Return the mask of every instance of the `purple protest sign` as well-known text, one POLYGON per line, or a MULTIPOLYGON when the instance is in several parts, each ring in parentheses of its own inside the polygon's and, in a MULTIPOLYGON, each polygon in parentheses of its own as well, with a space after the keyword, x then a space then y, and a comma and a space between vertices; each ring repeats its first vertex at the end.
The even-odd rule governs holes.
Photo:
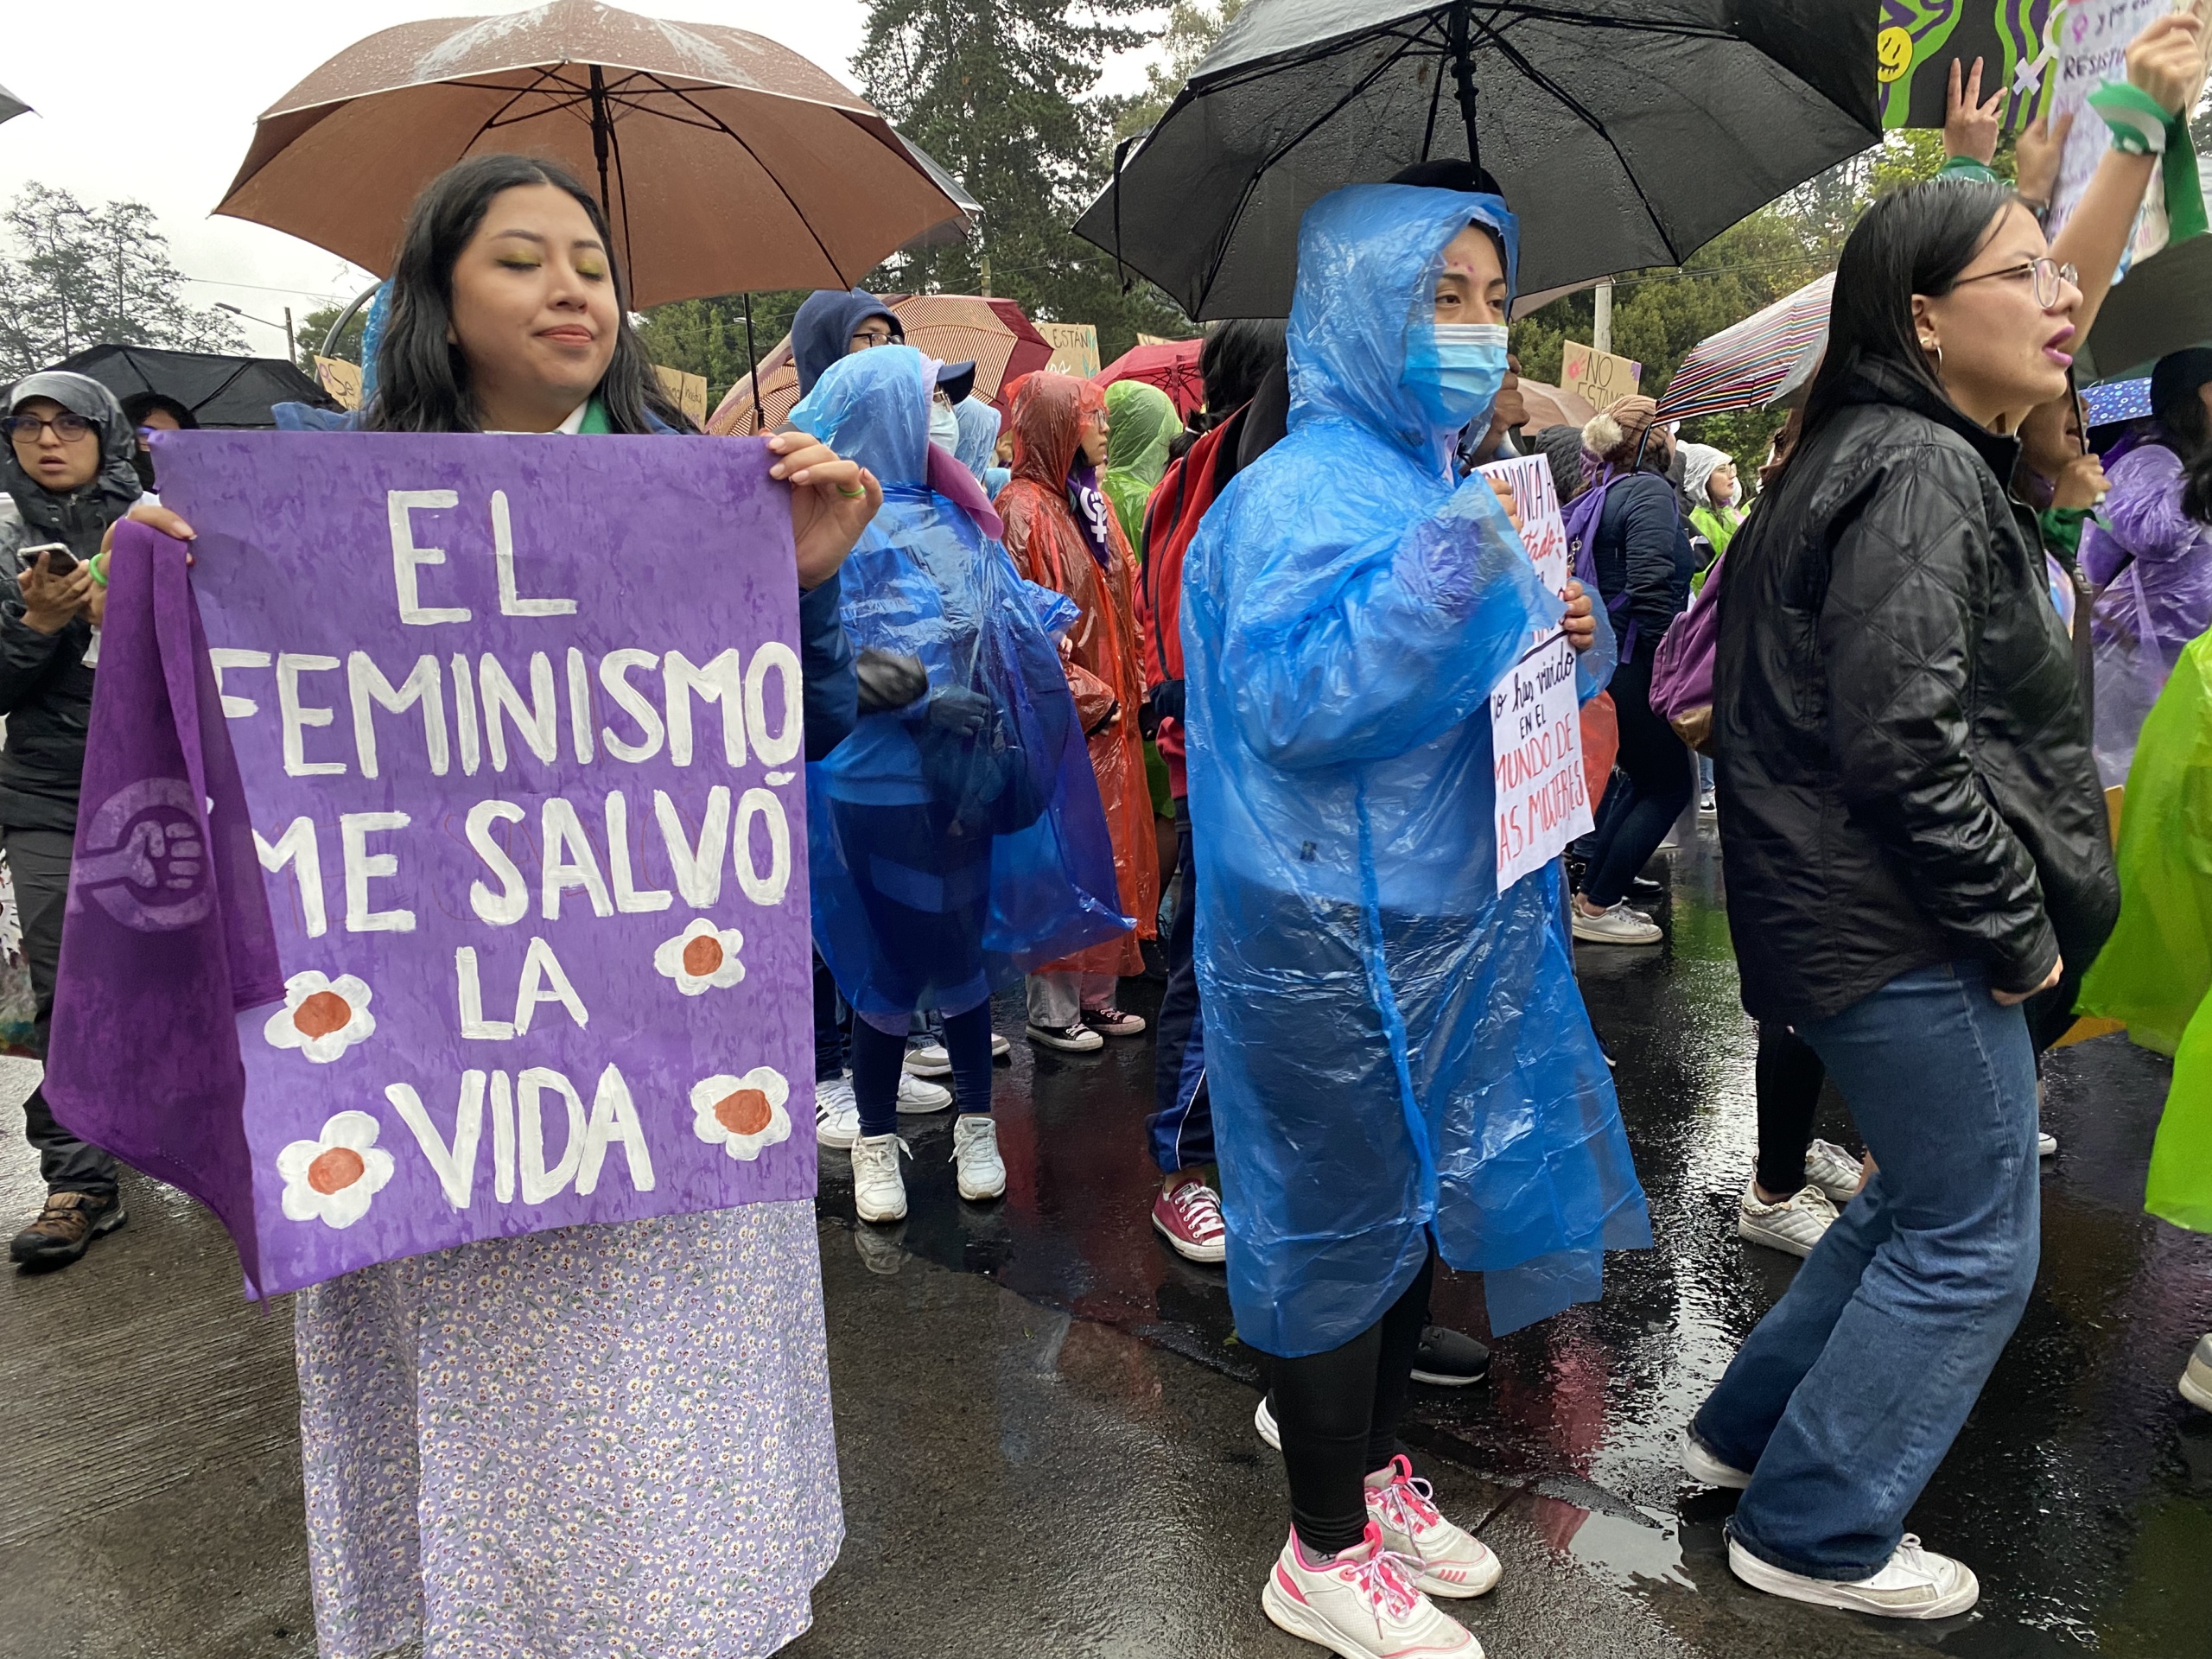
POLYGON ((816 1185, 801 679, 789 513, 761 444, 738 440, 199 433, 163 442, 163 495, 199 531, 192 582, 273 920, 283 1000, 236 1015, 253 1230, 260 1289, 282 1292, 371 1263, 489 1236, 812 1195, 816 1185))

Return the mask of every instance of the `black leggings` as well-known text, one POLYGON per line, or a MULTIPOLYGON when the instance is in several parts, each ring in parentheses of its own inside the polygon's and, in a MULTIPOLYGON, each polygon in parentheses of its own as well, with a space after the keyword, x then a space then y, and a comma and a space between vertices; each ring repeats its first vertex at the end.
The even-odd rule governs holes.
POLYGON ((1595 836, 1583 892, 1589 904, 1604 909, 1619 902, 1688 803, 1695 785, 1688 749, 1648 703, 1652 666, 1649 659, 1622 661, 1608 686, 1615 705, 1618 731, 1618 766, 1626 777, 1614 779, 1595 836), (1611 798, 1611 791, 1624 791, 1618 802, 1611 798))
POLYGON ((1759 1021, 1755 1074, 1757 1104, 1757 1185, 1770 1194, 1793 1195, 1804 1185, 1805 1155, 1811 1141, 1817 1105, 1826 1076, 1823 1064, 1811 1047, 1782 1022, 1759 1021))
POLYGON ((1290 1490, 1294 1529, 1310 1554, 1325 1556, 1360 1544, 1367 1524, 1363 1478, 1391 1459, 1422 1328, 1426 1322, 1434 1263, 1433 1254, 1408 1287, 1376 1323, 1340 1347, 1307 1357, 1271 1361, 1271 1394, 1290 1490))
MULTIPOLYGON (((896 1132, 896 1095, 908 1048, 907 1033, 886 1033, 857 1015, 854 1020, 850 1039, 855 1096, 861 1134, 873 1137, 896 1132)), ((957 1109, 962 1113, 988 1113, 993 1103, 991 1006, 986 1001, 960 1014, 942 1019, 957 1109)))

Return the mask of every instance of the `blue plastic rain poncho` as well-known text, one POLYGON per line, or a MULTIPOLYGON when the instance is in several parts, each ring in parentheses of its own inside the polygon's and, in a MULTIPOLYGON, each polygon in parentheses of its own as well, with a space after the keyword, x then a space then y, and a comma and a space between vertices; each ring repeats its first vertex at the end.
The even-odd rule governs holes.
POLYGON ((953 408, 960 432, 955 456, 982 483, 993 467, 995 446, 1001 426, 1001 416, 990 404, 971 395, 953 408))
MULTIPOLYGON (((1229 1231, 1228 1282, 1240 1335, 1267 1353, 1294 1357, 1339 1346, 1371 1325, 1413 1280, 1434 1240, 1452 1267, 1484 1270, 1491 1328, 1505 1332, 1599 1293, 1600 1249, 1649 1245, 1649 1227, 1611 1081, 1573 979, 1558 862, 1497 893, 1488 694, 1537 625, 1558 615, 1485 480, 1452 486, 1453 437, 1405 384, 1408 367, 1435 361, 1427 331, 1441 250, 1471 219, 1500 236, 1510 276, 1516 227, 1498 198, 1402 186, 1357 186, 1325 196, 1305 215, 1288 341, 1292 399, 1287 437, 1233 480, 1205 518, 1185 564, 1182 624, 1187 670, 1190 803, 1198 873, 1196 954, 1207 1022, 1207 1061, 1229 1231)), ((1611 647, 1601 627, 1600 646, 1582 660, 1585 698, 1611 673, 1611 647)))
POLYGON ((854 1009, 882 1028, 901 1030, 915 1008, 963 1013, 1040 963, 1125 931, 1109 835, 1084 740, 1050 629, 1073 622, 1075 607, 1059 595, 1022 581, 1001 543, 986 537, 967 512, 926 486, 931 380, 919 352, 889 346, 836 360, 792 413, 792 423, 876 474, 886 501, 842 569, 844 623, 855 644, 918 657, 928 670, 930 694, 906 709, 867 716, 826 760, 809 766, 809 851, 817 946, 854 1009))

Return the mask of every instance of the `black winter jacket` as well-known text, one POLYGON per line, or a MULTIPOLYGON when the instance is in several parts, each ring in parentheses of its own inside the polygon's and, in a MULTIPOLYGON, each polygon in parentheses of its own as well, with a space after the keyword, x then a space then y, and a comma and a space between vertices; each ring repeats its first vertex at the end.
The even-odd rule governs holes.
POLYGON ((2024 993, 2040 984, 2063 950, 2070 977, 2086 970, 2117 918, 2119 887, 2068 636, 2050 601, 2033 517, 2006 497, 2018 443, 1985 431, 1900 372, 1878 365, 1859 372, 1849 404, 1799 447, 1783 478, 1732 543, 1719 626, 1714 705, 1727 899, 1746 1009, 1758 1018, 1796 1022, 1832 1015, 1908 970, 1955 960, 1979 961, 1994 988, 2024 993))
MULTIPOLYGON (((0 750, 0 827, 73 832, 95 673, 81 661, 92 637, 90 625, 79 616, 50 636, 27 626, 16 575, 16 545, 29 545, 35 533, 10 513, 0 513, 0 714, 6 724, 5 750, 0 750)), ((101 525, 92 527, 92 545, 96 550, 101 525)))
POLYGON ((1689 582, 1695 569, 1691 546, 1674 487, 1662 474, 1643 472, 1618 479, 1608 486, 1590 552, 1603 601, 1608 607, 1616 636, 1624 639, 1631 623, 1637 630, 1632 651, 1623 646, 1623 656, 1649 661, 1672 620, 1687 607, 1689 582), (1611 607, 1625 594, 1625 603, 1616 612, 1611 607))

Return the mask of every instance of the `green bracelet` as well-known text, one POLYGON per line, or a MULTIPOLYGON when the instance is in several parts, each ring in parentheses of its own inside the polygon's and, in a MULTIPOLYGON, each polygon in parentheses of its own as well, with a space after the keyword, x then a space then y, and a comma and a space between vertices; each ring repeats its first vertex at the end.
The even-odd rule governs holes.
POLYGON ((94 582, 104 588, 109 585, 106 552, 101 552, 94 556, 87 563, 94 582))

